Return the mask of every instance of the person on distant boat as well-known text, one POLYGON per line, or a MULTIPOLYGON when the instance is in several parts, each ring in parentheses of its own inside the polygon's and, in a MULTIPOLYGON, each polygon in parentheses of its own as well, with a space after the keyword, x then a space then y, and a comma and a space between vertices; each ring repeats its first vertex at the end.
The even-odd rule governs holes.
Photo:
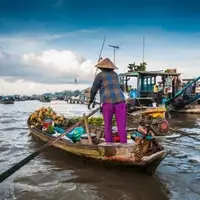
POLYGON ((163 90, 163 83, 162 82, 158 82, 158 92, 162 92, 163 90))
POLYGON ((122 90, 120 86, 118 74, 113 70, 117 68, 108 57, 100 61, 95 67, 99 68, 101 71, 96 77, 93 83, 90 93, 90 100, 88 105, 88 109, 90 109, 90 106, 93 102, 96 94, 100 89, 100 101, 102 105, 102 111, 104 120, 105 132, 105 138, 106 142, 112 142, 112 120, 113 114, 115 114, 117 126, 120 138, 120 143, 127 143, 126 128, 126 108, 125 97, 122 90))
POLYGON ((158 84, 155 84, 153 88, 153 92, 156 93, 159 91, 158 86, 158 84))
POLYGON ((138 97, 139 95, 137 89, 133 88, 131 88, 129 93, 129 97, 132 99, 134 99, 138 97))

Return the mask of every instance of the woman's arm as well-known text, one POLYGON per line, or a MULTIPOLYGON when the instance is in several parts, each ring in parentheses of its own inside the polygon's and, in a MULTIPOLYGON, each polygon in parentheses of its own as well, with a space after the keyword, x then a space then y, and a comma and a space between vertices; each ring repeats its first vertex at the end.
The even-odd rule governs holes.
POLYGON ((93 102, 96 95, 96 94, 100 88, 101 86, 101 78, 100 74, 98 74, 95 79, 92 86, 90 93, 90 101, 88 102, 92 103, 93 102))

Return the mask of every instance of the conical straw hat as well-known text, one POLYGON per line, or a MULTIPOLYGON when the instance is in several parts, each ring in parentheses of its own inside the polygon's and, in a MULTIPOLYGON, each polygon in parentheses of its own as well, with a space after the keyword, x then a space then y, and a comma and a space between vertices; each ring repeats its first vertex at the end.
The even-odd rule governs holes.
POLYGON ((107 58, 100 60, 100 62, 99 63, 95 65, 95 67, 105 69, 118 69, 114 64, 109 58, 107 58))

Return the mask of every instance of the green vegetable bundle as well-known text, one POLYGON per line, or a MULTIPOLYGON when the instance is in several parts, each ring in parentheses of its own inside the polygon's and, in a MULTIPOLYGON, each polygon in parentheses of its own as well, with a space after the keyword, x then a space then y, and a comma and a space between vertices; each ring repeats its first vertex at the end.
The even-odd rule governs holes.
MULTIPOLYGON (((103 117, 90 117, 88 120, 88 124, 90 125, 97 126, 104 126, 104 122, 103 117)), ((74 124, 79 121, 80 121, 82 117, 74 117, 70 119, 69 122, 70 125, 74 124)), ((114 117, 112 120, 112 125, 114 126, 116 125, 116 121, 114 117)))

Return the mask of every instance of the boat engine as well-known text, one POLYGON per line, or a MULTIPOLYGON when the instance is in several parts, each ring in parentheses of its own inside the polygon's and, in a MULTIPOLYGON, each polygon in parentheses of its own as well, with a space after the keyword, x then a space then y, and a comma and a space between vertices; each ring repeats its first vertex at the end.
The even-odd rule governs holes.
POLYGON ((153 118, 152 116, 148 115, 143 115, 139 120, 139 125, 147 128, 149 130, 147 131, 152 131, 154 135, 165 135, 169 130, 169 125, 166 119, 162 118, 153 118))
POLYGON ((169 125, 167 120, 162 118, 157 118, 153 119, 151 124, 150 127, 154 133, 154 134, 159 135, 157 134, 161 135, 165 135, 169 130, 169 125))

